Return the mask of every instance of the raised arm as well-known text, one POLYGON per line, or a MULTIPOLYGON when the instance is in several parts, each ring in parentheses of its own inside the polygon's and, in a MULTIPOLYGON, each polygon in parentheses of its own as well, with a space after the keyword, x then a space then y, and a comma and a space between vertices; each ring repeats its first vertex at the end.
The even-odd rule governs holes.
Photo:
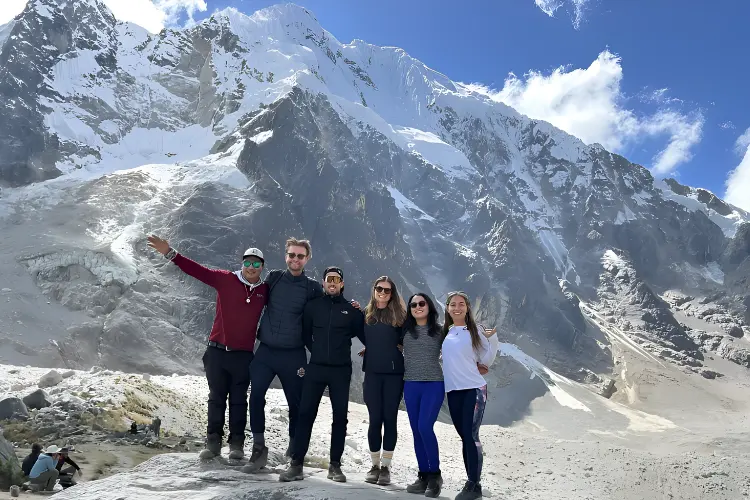
POLYGON ((499 341, 495 328, 487 330, 480 326, 480 330, 483 348, 478 361, 479 363, 488 367, 492 365, 496 357, 499 346, 499 341))
POLYGON ((177 253, 175 250, 170 247, 168 241, 151 234, 148 238, 149 245, 163 255, 168 258, 185 273, 209 286, 215 287, 220 277, 228 273, 226 271, 210 269, 201 265, 194 261, 177 253))

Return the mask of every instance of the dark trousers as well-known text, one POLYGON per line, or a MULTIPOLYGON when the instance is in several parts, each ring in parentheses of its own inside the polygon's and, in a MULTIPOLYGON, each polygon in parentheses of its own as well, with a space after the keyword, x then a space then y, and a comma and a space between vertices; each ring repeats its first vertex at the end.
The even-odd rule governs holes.
POLYGON ((279 377, 287 402, 289 413, 289 436, 293 440, 296 430, 304 377, 299 375, 299 368, 306 368, 307 359, 304 348, 294 349, 281 349, 273 348, 261 343, 256 351, 254 360, 250 367, 251 388, 250 395, 250 426, 253 434, 263 434, 265 430, 265 396, 275 376, 279 377))
POLYGON ((209 389, 207 424, 207 435, 216 434, 223 436, 227 398, 229 398, 229 442, 243 444, 247 419, 247 393, 250 382, 249 370, 254 356, 251 351, 228 351, 208 346, 203 356, 203 362, 209 389))
POLYGON ((439 451, 438 441, 434 431, 434 426, 438 416, 445 397, 445 387, 443 381, 405 381, 404 388, 404 399, 413 435, 414 447, 420 472, 435 473, 440 470, 439 451))
POLYGON ((294 441, 293 460, 302 463, 307 452, 313 427, 325 388, 329 388, 329 397, 332 408, 332 419, 330 453, 330 462, 340 465, 345 445, 346 434, 349 392, 352 369, 351 365, 347 366, 326 366, 311 364, 306 369, 299 413, 298 425, 294 441))
POLYGON ((485 384, 482 388, 451 391, 447 393, 449 409, 454 426, 462 440, 463 448, 463 457, 468 480, 474 482, 480 482, 483 462, 482 447, 479 437, 479 432, 487 399, 487 388, 485 384))
POLYGON ((371 453, 382 450, 389 451, 394 451, 397 440, 397 421, 399 406, 402 398, 404 385, 403 374, 388 374, 366 373, 363 385, 363 398, 368 409, 369 417, 368 442, 371 453))

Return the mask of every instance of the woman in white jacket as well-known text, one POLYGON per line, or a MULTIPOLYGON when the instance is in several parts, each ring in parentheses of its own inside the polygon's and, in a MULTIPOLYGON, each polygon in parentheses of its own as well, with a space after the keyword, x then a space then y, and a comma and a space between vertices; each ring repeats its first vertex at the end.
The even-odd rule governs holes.
POLYGON ((487 385, 480 371, 491 365, 496 356, 499 344, 495 329, 487 330, 475 322, 468 297, 464 292, 451 292, 448 296, 446 304, 442 353, 444 380, 451 418, 462 440, 464 461, 468 479, 462 491, 456 496, 456 500, 473 500, 483 497, 480 482, 482 466, 482 446, 478 436, 487 399, 487 385))

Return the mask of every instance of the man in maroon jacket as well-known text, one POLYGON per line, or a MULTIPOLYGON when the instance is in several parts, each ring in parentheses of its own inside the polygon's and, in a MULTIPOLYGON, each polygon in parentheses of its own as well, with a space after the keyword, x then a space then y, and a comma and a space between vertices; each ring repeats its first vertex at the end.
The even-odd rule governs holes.
POLYGON ((209 459, 221 454, 227 395, 229 399, 229 459, 241 459, 244 455, 244 443, 247 418, 247 393, 250 382, 250 365, 254 356, 253 352, 259 322, 268 299, 268 286, 260 278, 264 263, 263 253, 258 248, 249 248, 244 252, 241 271, 232 271, 209 269, 176 252, 167 241, 152 235, 148 237, 149 245, 174 263, 185 273, 212 287, 217 291, 216 314, 203 359, 204 367, 209 388, 207 437, 206 448, 200 454, 201 459, 209 459))

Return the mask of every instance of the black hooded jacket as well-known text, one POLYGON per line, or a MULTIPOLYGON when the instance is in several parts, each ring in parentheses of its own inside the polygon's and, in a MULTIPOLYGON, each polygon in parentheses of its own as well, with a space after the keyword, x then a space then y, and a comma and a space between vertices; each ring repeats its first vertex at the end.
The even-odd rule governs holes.
POLYGON ((308 301, 304 308, 303 319, 303 334, 305 345, 311 354, 309 362, 312 364, 330 366, 342 366, 351 365, 351 354, 352 338, 357 337, 364 345, 364 315, 350 304, 342 295, 335 296, 323 295, 325 296, 308 301))

